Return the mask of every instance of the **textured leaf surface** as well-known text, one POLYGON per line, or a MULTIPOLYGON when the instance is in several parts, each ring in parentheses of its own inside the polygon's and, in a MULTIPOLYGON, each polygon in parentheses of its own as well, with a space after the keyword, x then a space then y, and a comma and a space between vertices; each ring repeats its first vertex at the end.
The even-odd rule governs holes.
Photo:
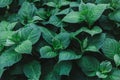
POLYGON ((41 67, 40 63, 36 61, 33 61, 29 63, 24 66, 24 72, 26 76, 27 76, 29 80, 39 80, 41 73, 41 67))

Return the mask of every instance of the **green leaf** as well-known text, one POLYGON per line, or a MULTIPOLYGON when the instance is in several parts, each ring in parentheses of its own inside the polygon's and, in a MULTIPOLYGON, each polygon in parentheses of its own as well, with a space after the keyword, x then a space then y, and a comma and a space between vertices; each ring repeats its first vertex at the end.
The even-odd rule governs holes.
POLYGON ((10 52, 10 50, 8 51, 3 52, 1 56, 0 57, 0 69, 4 69, 2 68, 7 67, 11 66, 21 60, 22 56, 22 55, 17 53, 17 52, 11 50, 10 52))
POLYGON ((96 74, 97 69, 98 71, 99 66, 99 62, 95 57, 89 56, 84 56, 78 61, 78 65, 87 76, 95 76, 96 74))
POLYGON ((32 45, 31 41, 27 40, 25 41, 24 41, 19 45, 15 48, 15 51, 21 54, 27 53, 25 54, 31 54, 32 49, 32 45))
POLYGON ((2 75, 5 70, 6 69, 0 69, 0 79, 2 75))
POLYGON ((52 71, 53 72, 50 72, 46 75, 45 76, 44 80, 61 80, 61 76, 58 75, 52 71))
POLYGON ((120 55, 119 54, 115 54, 114 57, 114 61, 117 67, 118 66, 120 65, 120 55))
POLYGON ((45 46, 39 49, 41 50, 39 51, 41 56, 41 58, 53 58, 57 56, 57 53, 53 51, 51 47, 49 46, 45 46))
POLYGON ((119 54, 120 50, 119 47, 120 49, 120 43, 115 40, 116 39, 106 38, 103 44, 102 49, 103 52, 105 56, 111 59, 113 59, 115 54, 119 54))
POLYGON ((56 73, 59 75, 65 75, 69 76, 70 72, 72 68, 72 64, 69 62, 59 62, 61 63, 57 63, 54 67, 55 74, 56 73))
POLYGON ((86 28, 88 27, 83 27, 78 30, 75 32, 73 32, 73 36, 74 34, 75 36, 81 33, 81 32, 85 32, 91 35, 92 36, 93 36, 102 32, 102 30, 99 26, 95 26, 91 29, 86 28))
POLYGON ((92 45, 90 45, 84 49, 84 51, 88 51, 95 52, 99 52, 99 51, 96 46, 92 45))
POLYGON ((28 21, 32 20, 32 18, 34 15, 37 9, 36 8, 34 5, 35 4, 30 3, 25 1, 22 5, 18 12, 19 18, 22 23, 25 24, 25 22, 23 21, 30 20, 28 21))
POLYGON ((81 58, 81 55, 77 55, 75 52, 71 51, 61 51, 59 54, 59 62, 62 61, 71 60, 75 60, 81 58))
POLYGON ((48 23, 53 25, 57 27, 64 27, 64 25, 60 19, 56 16, 51 16, 48 22, 48 23))
POLYGON ((39 80, 39 79, 41 75, 41 67, 40 63, 36 61, 33 61, 25 65, 23 70, 25 75, 26 75, 27 78, 28 76, 28 80, 39 80))
POLYGON ((86 48, 88 45, 88 38, 85 38, 83 41, 82 46, 83 44, 83 48, 86 48))
POLYGON ((109 18, 112 20, 119 22, 120 22, 120 15, 119 17, 120 13, 120 10, 117 10, 109 14, 109 18))
POLYGON ((0 31, 10 31, 14 28, 17 23, 17 22, 10 23, 5 21, 2 21, 0 24, 0 31))
POLYGON ((107 80, 119 80, 120 78, 120 70, 118 69, 113 69, 113 70, 109 76, 109 79, 107 80))
POLYGON ((55 35, 55 32, 53 35, 52 32, 47 29, 43 27, 40 27, 41 33, 42 31, 42 36, 45 41, 52 45, 52 40, 55 35))
POLYGON ((12 3, 13 0, 0 0, 0 7, 5 7, 12 3))
POLYGON ((64 49, 68 47, 70 43, 70 34, 66 32, 62 32, 60 33, 54 37, 52 41, 54 49, 58 50, 59 49, 64 49))
POLYGON ((19 30, 19 34, 21 38, 23 41, 25 40, 29 40, 33 43, 31 44, 34 44, 39 40, 41 33, 40 29, 37 25, 33 24, 29 24, 24 27, 26 28, 21 28, 23 29, 19 30))
POLYGON ((112 65, 110 61, 104 61, 100 63, 100 69, 101 73, 105 74, 110 72, 112 69, 112 65))
POLYGON ((120 5, 118 4, 120 4, 120 0, 111 0, 111 6, 116 9, 120 9, 120 5))
POLYGON ((0 32, 0 42, 1 44, 7 46, 5 45, 7 40, 7 39, 15 32, 11 31, 4 31, 0 32), (4 35, 4 36, 3 37, 3 35, 4 35))
POLYGON ((62 21, 70 23, 79 23, 85 20, 85 17, 81 14, 79 13, 81 12, 71 12, 65 16, 62 21))
POLYGON ((105 4, 103 3, 110 3, 112 1, 110 0, 96 0, 96 3, 100 4, 99 3, 105 4))
POLYGON ((53 2, 49 2, 44 5, 46 5, 52 7, 56 7, 57 5, 57 4, 53 2))
POLYGON ((107 78, 108 75, 106 74, 100 73, 102 72, 97 71, 96 74, 98 77, 99 78, 107 78))
POLYGON ((105 33, 101 33, 103 34, 96 35, 90 38, 89 43, 88 41, 89 45, 93 45, 96 46, 97 49, 100 49, 102 46, 106 38, 106 34, 105 33))
POLYGON ((91 35, 92 36, 96 34, 98 34, 102 32, 102 29, 100 27, 96 26, 91 29, 91 30, 85 27, 81 28, 82 31, 87 33, 91 35))
POLYGON ((0 53, 4 48, 4 46, 2 45, 0 45, 0 53))
POLYGON ((88 4, 81 3, 79 7, 79 9, 82 15, 83 14, 84 15, 86 19, 85 19, 89 24, 90 26, 94 24, 94 22, 95 22, 99 19, 102 14, 107 8, 108 4, 98 4, 96 5, 92 3, 86 3, 88 4))
POLYGON ((68 9, 65 9, 57 13, 57 15, 65 15, 69 13, 70 9, 71 8, 66 8, 68 9))

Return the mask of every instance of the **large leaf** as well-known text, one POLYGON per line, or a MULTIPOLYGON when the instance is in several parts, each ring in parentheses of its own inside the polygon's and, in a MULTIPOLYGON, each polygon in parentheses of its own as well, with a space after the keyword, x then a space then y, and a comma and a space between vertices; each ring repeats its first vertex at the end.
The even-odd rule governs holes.
POLYGON ((119 54, 120 52, 120 48, 119 50, 120 46, 120 42, 119 44, 116 40, 108 38, 104 41, 102 48, 102 50, 105 56, 111 59, 113 59, 113 58, 115 54, 119 54))
POLYGON ((81 56, 82 55, 78 55, 74 52, 72 51, 63 51, 59 53, 59 62, 62 61, 71 60, 75 60, 80 58, 81 56))
POLYGON ((16 53, 18 52, 13 51, 9 51, 11 50, 3 52, 1 56, 0 57, 0 69, 4 69, 2 68, 7 67, 11 66, 21 60, 22 57, 21 54, 16 53))
MULTIPOLYGON (((113 70, 109 76, 108 80, 119 80, 120 78, 120 70, 116 69, 113 69, 113 70)), ((106 78, 106 80, 107 80, 107 79, 106 78)))
POLYGON ((12 3, 13 0, 0 0, 0 7, 4 7, 7 6, 12 3))
POLYGON ((109 18, 112 20, 119 22, 120 22, 120 15, 119 17, 120 13, 120 10, 117 10, 109 14, 109 18))
POLYGON ((84 73, 88 76, 95 76, 96 74, 97 69, 98 71, 99 66, 99 62, 95 57, 87 56, 83 56, 78 62, 79 67, 81 68, 84 73))
POLYGON ((41 56, 41 58, 52 58, 57 56, 57 53, 53 51, 51 47, 49 46, 45 46, 39 49, 41 50, 39 51, 41 56))
POLYGON ((73 23, 79 23, 85 20, 85 17, 79 12, 70 12, 70 13, 66 15, 63 19, 64 22, 73 23))
POLYGON ((36 8, 34 5, 35 4, 30 3, 25 1, 22 5, 18 13, 20 21, 24 24, 24 21, 29 20, 31 20, 35 13, 37 9, 36 8))
POLYGON ((97 4, 97 5, 90 3, 86 3, 88 4, 81 3, 79 7, 80 12, 85 16, 86 20, 89 24, 89 25, 93 25, 95 21, 96 22, 97 21, 105 10, 105 8, 106 10, 108 5, 106 4, 97 4))
POLYGON ((32 49, 32 45, 31 41, 27 40, 25 41, 24 41, 19 45, 15 48, 15 51, 22 54, 26 53, 27 54, 31 54, 32 49))
POLYGON ((67 75, 68 76, 69 75, 72 68, 72 64, 69 62, 59 62, 61 63, 57 63, 54 68, 54 71, 59 75, 67 75))
POLYGON ((26 28, 22 28, 19 32, 19 34, 22 40, 29 40, 33 43, 31 44, 34 44, 39 40, 41 33, 40 29, 37 25, 33 24, 29 24, 24 27, 26 28))
POLYGON ((33 61, 25 65, 23 70, 25 75, 26 75, 27 78, 28 76, 28 80, 39 80, 39 79, 41 75, 41 67, 40 63, 36 61, 33 61))
POLYGON ((90 38, 89 43, 89 45, 95 45, 96 47, 96 48, 100 49, 102 46, 106 38, 106 34, 102 33, 103 34, 96 35, 90 38))

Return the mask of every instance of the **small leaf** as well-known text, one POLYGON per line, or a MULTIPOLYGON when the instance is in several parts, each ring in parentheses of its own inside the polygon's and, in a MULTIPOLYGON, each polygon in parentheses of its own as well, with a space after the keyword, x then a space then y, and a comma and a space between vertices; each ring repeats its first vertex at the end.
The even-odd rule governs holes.
POLYGON ((32 48, 32 44, 29 40, 25 40, 27 41, 24 41, 19 45, 15 48, 15 51, 22 54, 26 53, 27 54, 31 54, 32 48))
POLYGON ((46 5, 52 7, 56 7, 57 4, 53 2, 49 2, 44 5, 46 5))
POLYGON ((104 62, 100 63, 100 69, 101 73, 105 74, 110 72, 112 69, 112 65, 110 61, 102 61, 104 62))
POLYGON ((5 70, 6 69, 1 69, 0 67, 0 79, 2 75, 5 70))
POLYGON ((68 47, 70 43, 70 34, 66 32, 62 32, 60 33, 54 37, 52 41, 54 49, 58 50, 59 49, 64 49, 68 47))
POLYGON ((102 32, 102 30, 99 26, 95 26, 91 29, 86 28, 88 27, 83 27, 78 30, 75 32, 73 32, 73 36, 74 34, 75 36, 81 33, 81 32, 85 32, 91 35, 92 36, 93 36, 102 32))
POLYGON ((48 22, 48 23, 53 25, 57 27, 64 27, 64 25, 60 19, 56 16, 51 16, 48 22))
POLYGON ((106 74, 104 74, 98 71, 97 73, 96 71, 96 75, 100 78, 107 78, 108 75, 106 74))
POLYGON ((12 31, 4 31, 0 32, 0 43, 3 45, 5 45, 7 40, 14 32, 12 31), (3 37, 3 35, 4 35, 4 36, 3 37))
POLYGON ((85 38, 83 41, 83 48, 86 48, 88 45, 88 38, 85 38))
POLYGON ((70 13, 66 15, 63 19, 64 22, 73 23, 79 23, 83 21, 84 21, 85 17, 81 14, 79 13, 81 12, 70 12, 70 13))
POLYGON ((102 29, 100 27, 96 26, 91 29, 91 30, 85 27, 82 27, 81 30, 83 32, 85 32, 91 35, 92 36, 96 34, 98 34, 102 32, 102 29))
POLYGON ((117 67, 118 66, 120 65, 120 55, 119 54, 115 54, 114 57, 114 61, 117 67))
POLYGON ((53 51, 51 47, 49 46, 45 46, 39 49, 41 50, 39 51, 41 56, 41 58, 53 58, 57 56, 57 53, 53 51))
POLYGON ((61 51, 59 54, 59 62, 62 61, 71 60, 75 60, 80 58, 81 56, 82 55, 77 55, 75 52, 71 51, 61 51))
POLYGON ((47 29, 48 28, 40 27, 40 31, 41 29, 43 39, 50 44, 52 44, 52 41, 53 37, 57 34, 54 33, 53 35, 52 32, 47 29))
POLYGON ((96 46, 92 45, 89 45, 88 47, 84 49, 84 51, 88 51, 95 52, 99 52, 99 51, 96 46))
POLYGON ((29 80, 39 80, 39 79, 41 75, 41 67, 40 63, 36 61, 33 61, 25 65, 23 70, 25 75, 26 75, 26 78, 27 76, 29 80))
POLYGON ((69 75, 72 68, 72 64, 69 62, 59 62, 61 63, 57 63, 54 67, 55 74, 56 73, 59 75, 67 75, 68 76, 69 75))
POLYGON ((44 80, 61 80, 61 76, 58 75, 52 71, 50 72, 48 72, 47 76, 46 74, 44 80))
POLYGON ((2 21, 0 24, 0 31, 12 31, 13 27, 14 28, 17 23, 17 22, 10 23, 5 21, 2 21))

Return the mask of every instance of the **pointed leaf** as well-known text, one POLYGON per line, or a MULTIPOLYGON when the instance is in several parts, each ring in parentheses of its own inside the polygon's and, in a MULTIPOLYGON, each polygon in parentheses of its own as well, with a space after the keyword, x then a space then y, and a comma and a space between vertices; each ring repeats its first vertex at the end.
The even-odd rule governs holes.
POLYGON ((84 21, 85 17, 81 14, 79 13, 81 12, 70 12, 70 13, 66 15, 63 19, 64 22, 73 23, 79 23, 83 21, 84 21))
POLYGON ((26 53, 27 54, 31 54, 32 48, 32 43, 28 40, 27 40, 23 42, 15 48, 15 51, 22 54, 26 53))
POLYGON ((78 55, 74 52, 72 51, 63 51, 59 53, 59 62, 62 61, 71 60, 75 60, 80 58, 81 56, 82 55, 78 55))
POLYGON ((39 49, 41 50, 39 51, 41 56, 41 58, 52 58, 57 56, 57 53, 53 51, 51 47, 49 46, 45 46, 39 49))
POLYGON ((25 65, 23 70, 25 75, 26 75, 26 78, 27 76, 29 80, 39 80, 39 79, 41 75, 41 67, 40 63, 36 61, 33 61, 25 65))

